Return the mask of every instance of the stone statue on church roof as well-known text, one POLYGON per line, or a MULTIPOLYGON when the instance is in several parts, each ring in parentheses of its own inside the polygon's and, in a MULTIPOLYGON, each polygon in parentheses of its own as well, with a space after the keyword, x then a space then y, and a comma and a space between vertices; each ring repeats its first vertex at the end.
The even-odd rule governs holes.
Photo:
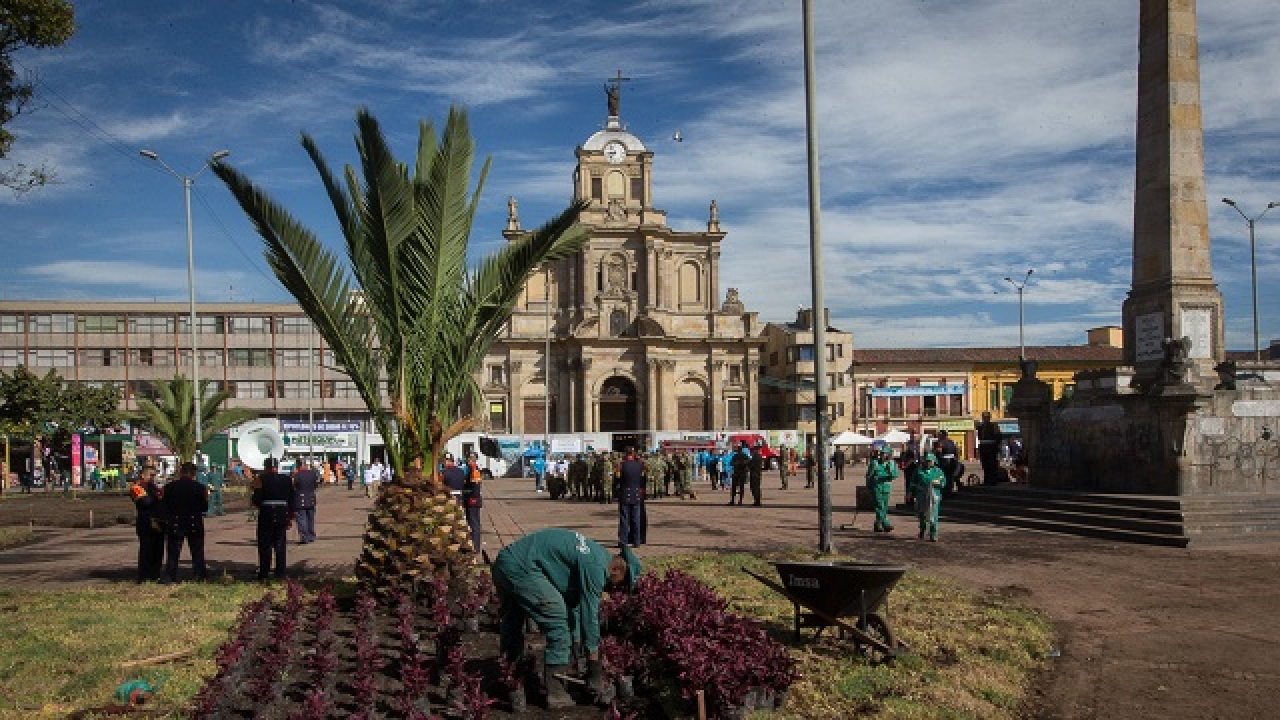
POLYGON ((610 117, 619 117, 620 95, 620 85, 616 83, 607 83, 605 86, 605 91, 607 95, 608 113, 610 117))

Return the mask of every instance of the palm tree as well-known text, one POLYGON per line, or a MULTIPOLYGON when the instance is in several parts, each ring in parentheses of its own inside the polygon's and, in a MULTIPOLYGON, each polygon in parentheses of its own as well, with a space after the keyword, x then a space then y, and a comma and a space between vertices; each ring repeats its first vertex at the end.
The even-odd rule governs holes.
MULTIPOLYGON (((137 399, 140 419, 178 456, 180 462, 191 462, 196 453, 196 434, 195 430, 193 385, 189 379, 177 374, 171 380, 154 382, 155 400, 137 399)), ((211 381, 201 379, 201 437, 208 438, 229 428, 257 417, 257 412, 243 408, 222 408, 223 403, 233 395, 230 390, 222 390, 210 395, 208 391, 211 381)))
POLYGON ((433 467, 446 441, 471 426, 472 418, 460 415, 466 400, 479 397, 474 375, 500 329, 507 321, 530 274, 545 263, 572 255, 584 245, 588 234, 574 224, 583 205, 574 204, 543 227, 512 242, 467 270, 467 249, 474 217, 489 165, 485 160, 473 193, 469 188, 475 149, 464 109, 452 108, 439 138, 432 123, 421 121, 414 166, 395 160, 375 118, 363 107, 356 116, 360 174, 349 164, 341 180, 329 167, 310 135, 300 139, 321 177, 345 239, 347 263, 343 263, 285 209, 224 161, 214 162, 213 171, 225 182, 264 240, 267 262, 317 328, 360 393, 383 440, 396 479, 380 495, 366 532, 357 574, 367 585, 379 590, 408 587, 423 573, 445 573, 471 558, 464 517, 434 473, 420 470, 433 467))

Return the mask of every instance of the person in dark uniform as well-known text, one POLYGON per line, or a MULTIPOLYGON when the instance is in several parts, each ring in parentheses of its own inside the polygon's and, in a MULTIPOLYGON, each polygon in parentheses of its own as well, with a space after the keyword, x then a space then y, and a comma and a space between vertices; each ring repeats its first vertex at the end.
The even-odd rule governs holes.
POLYGON ((847 460, 846 455, 842 447, 838 446, 832 456, 832 460, 835 471, 835 481, 839 482, 844 480, 844 470, 847 460))
POLYGON ((460 499, 471 534, 473 549, 477 556, 482 554, 482 525, 481 514, 483 506, 482 487, 483 474, 479 467, 479 454, 474 452, 469 456, 464 473, 465 477, 460 499))
POLYGON ((587 499, 588 481, 590 470, 585 454, 579 453, 570 465, 568 472, 568 480, 573 499, 579 501, 587 499))
POLYGON ((251 501, 258 509, 257 524, 257 540, 259 563, 257 578, 261 581, 267 579, 272 568, 272 560, 274 555, 274 574, 276 578, 284 578, 286 565, 287 531, 291 527, 295 512, 293 483, 290 478, 277 472, 277 461, 269 456, 264 461, 264 467, 258 478, 258 485, 255 489, 251 501))
POLYGON ((200 580, 208 579, 204 553, 204 515, 208 509, 208 489, 196 479, 198 470, 194 463, 183 463, 180 468, 178 479, 166 485, 161 501, 167 521, 167 538, 165 576, 161 582, 166 584, 176 582, 179 560, 184 540, 187 544, 191 557, 194 576, 200 580))
POLYGON ((319 475, 312 465, 305 463, 293 478, 294 490, 294 505, 300 544, 307 544, 315 541, 315 517, 317 502, 317 490, 321 482, 319 475))
POLYGON ((963 473, 963 464, 959 461, 957 448, 946 430, 939 430, 939 438, 935 441, 933 451, 937 460, 937 465, 944 475, 942 495, 950 495, 955 489, 963 473))
POLYGON ((761 447, 757 444, 751 451, 748 466, 749 481, 751 493, 753 497, 753 506, 758 507, 762 505, 762 476, 764 464, 761 447))
POLYGON ((645 497, 645 465, 636 457, 634 448, 628 448, 625 458, 620 466, 620 476, 617 497, 619 505, 619 524, 618 537, 620 546, 627 545, 638 547, 644 543, 642 514, 645 497))
POLYGON ((983 412, 981 416, 981 422, 976 424, 975 431, 977 442, 977 449, 983 472, 983 485, 994 485, 1001 479, 999 473, 999 456, 1000 448, 1003 442, 1003 435, 997 423, 991 421, 991 412, 983 412))
POLYGON ((744 501, 745 491, 749 471, 750 455, 745 440, 738 450, 734 451, 731 460, 731 469, 732 473, 729 505, 733 505, 736 496, 739 506, 744 501))
POLYGON ((130 487, 130 493, 136 509, 135 531, 139 539, 136 582, 140 583, 150 580, 159 580, 162 572, 165 547, 165 536, 161 500, 162 494, 155 482, 155 469, 149 465, 140 469, 137 481, 130 487))

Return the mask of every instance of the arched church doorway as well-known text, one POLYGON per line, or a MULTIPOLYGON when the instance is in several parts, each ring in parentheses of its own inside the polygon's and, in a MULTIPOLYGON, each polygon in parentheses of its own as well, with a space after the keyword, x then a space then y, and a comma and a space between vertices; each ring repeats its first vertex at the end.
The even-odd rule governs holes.
POLYGON ((615 376, 606 380, 601 389, 599 400, 600 432, 625 432, 639 429, 637 391, 632 381, 624 377, 615 376))

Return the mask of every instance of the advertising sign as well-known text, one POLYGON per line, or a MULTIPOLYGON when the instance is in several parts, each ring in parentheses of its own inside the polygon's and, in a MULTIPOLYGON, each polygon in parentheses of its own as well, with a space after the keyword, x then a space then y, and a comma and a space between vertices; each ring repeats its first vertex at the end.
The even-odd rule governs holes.
POLYGON ((576 454, 582 452, 583 443, 580 437, 575 436, 551 436, 551 450, 552 454, 576 454))
POLYGON ((311 432, 322 433, 353 433, 362 431, 360 422, 316 421, 313 426, 301 421, 282 420, 280 424, 282 433, 307 433, 311 432))
POLYGON ((72 487, 79 487, 81 484, 81 454, 82 450, 81 437, 79 434, 73 434, 71 440, 72 487))

